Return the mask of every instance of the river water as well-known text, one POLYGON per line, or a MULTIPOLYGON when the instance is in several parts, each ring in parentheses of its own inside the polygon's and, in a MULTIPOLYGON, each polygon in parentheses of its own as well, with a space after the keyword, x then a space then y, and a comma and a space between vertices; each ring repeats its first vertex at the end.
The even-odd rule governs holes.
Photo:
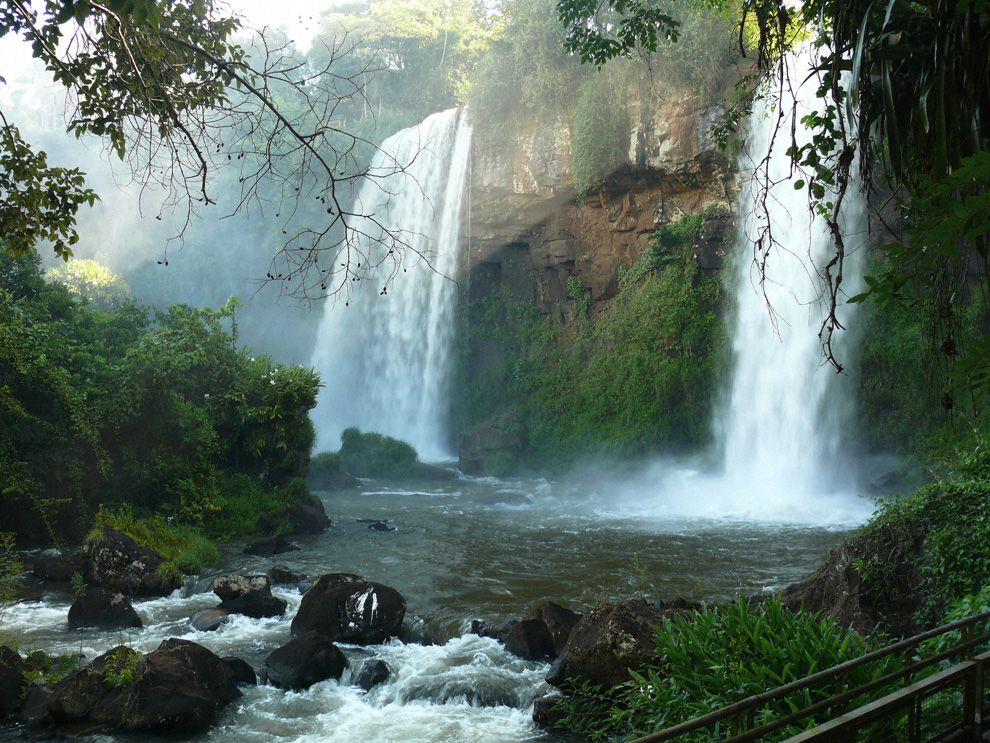
POLYGON ((197 641, 222 655, 237 654, 258 669, 269 652, 289 640, 289 624, 302 597, 297 587, 273 589, 290 603, 284 618, 256 620, 238 616, 212 634, 190 630, 187 617, 218 602, 208 588, 214 575, 230 572, 263 572, 276 562, 315 577, 324 572, 347 571, 396 587, 408 601, 405 638, 374 647, 343 646, 352 668, 340 681, 326 681, 298 694, 263 686, 246 690, 243 699, 226 709, 217 725, 197 741, 437 741, 491 743, 549 739, 530 722, 532 700, 550 690, 543 680, 548 664, 524 661, 507 654, 495 641, 466 633, 472 618, 499 621, 519 617, 531 606, 549 598, 583 612, 600 600, 642 595, 654 599, 722 600, 775 588, 804 577, 816 567, 828 546, 838 541, 848 526, 837 522, 830 528, 751 522, 650 518, 612 506, 613 500, 573 481, 570 485, 534 480, 461 479, 433 484, 366 482, 363 489, 324 495, 326 509, 336 523, 322 535, 296 538, 301 550, 269 558, 249 557, 230 547, 210 572, 170 597, 135 602, 146 627, 122 632, 68 631, 65 619, 71 598, 67 590, 47 593, 43 601, 16 604, 3 615, 0 631, 19 639, 24 650, 37 648, 92 657, 121 642, 148 652, 169 636, 197 641), (350 683, 365 658, 383 658, 394 671, 392 680, 366 694, 350 683), (362 519, 387 519, 394 532, 374 531, 362 519))

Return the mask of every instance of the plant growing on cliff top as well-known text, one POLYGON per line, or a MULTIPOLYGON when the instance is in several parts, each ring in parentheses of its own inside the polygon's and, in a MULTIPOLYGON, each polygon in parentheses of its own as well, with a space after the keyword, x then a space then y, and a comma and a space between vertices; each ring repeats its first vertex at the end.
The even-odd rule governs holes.
MULTIPOLYGON (((786 610, 775 597, 752 607, 743 599, 729 605, 706 608, 666 619, 655 635, 657 656, 662 663, 630 670, 630 680, 610 690, 581 684, 567 690, 571 695, 557 704, 567 714, 558 726, 596 739, 636 737, 677 724, 864 654, 869 647, 854 631, 839 627, 832 618, 786 610)), ((836 694, 835 681, 797 692, 758 709, 755 718, 756 725, 836 694)), ((886 659, 857 669, 844 677, 845 688, 853 688, 878 678, 893 669, 895 660, 886 659)), ((685 741, 707 742, 738 731, 718 727, 684 737, 685 741)), ((793 735, 798 730, 789 728, 762 740, 775 740, 793 735)))

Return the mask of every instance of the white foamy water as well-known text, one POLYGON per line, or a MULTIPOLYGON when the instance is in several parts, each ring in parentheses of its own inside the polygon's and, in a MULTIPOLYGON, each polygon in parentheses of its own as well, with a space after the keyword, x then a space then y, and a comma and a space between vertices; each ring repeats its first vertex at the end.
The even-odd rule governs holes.
MULTIPOLYGON (((312 361, 325 386, 313 415, 322 449, 338 449, 340 432, 349 426, 390 435, 411 443, 425 461, 453 459, 447 428, 449 401, 448 377, 459 265, 458 238, 470 151, 470 129, 460 108, 432 115, 417 126, 402 131, 385 140, 353 209, 372 215, 387 229, 401 232, 409 245, 405 252, 406 273, 400 272, 386 295, 379 295, 386 276, 353 284, 349 302, 327 301, 312 361), (396 163, 409 166, 397 173, 376 177, 393 169, 396 163)), ((371 234, 378 234, 378 227, 369 227, 371 234)))

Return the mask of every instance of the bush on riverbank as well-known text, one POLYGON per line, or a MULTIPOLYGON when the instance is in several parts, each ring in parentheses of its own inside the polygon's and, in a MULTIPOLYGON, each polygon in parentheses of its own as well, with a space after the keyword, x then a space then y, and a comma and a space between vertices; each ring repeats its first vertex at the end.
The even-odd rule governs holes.
MULTIPOLYGON (((743 599, 731 605, 711 607, 665 619, 655 634, 657 664, 631 670, 630 680, 611 689, 582 685, 567 690, 571 696, 558 703, 558 710, 567 712, 557 726, 596 739, 638 737, 700 716, 745 698, 864 654, 869 650, 867 643, 851 630, 838 626, 832 618, 786 610, 775 597, 752 607, 743 599)), ((836 694, 835 682, 831 681, 768 704, 756 713, 756 722, 778 716, 836 694)), ((844 677, 848 689, 866 683, 892 670, 892 661, 879 662, 857 669, 844 677)), ((683 739, 691 741, 711 741, 710 729, 683 739)), ((798 732, 792 728, 761 741, 783 738, 798 732)))
POLYGON ((347 473, 356 477, 383 478, 406 478, 416 476, 418 468, 418 456, 416 450, 406 442, 377 433, 363 433, 356 428, 352 427, 344 430, 341 436, 341 448, 339 452, 340 467, 347 473))
POLYGON ((990 582, 990 438, 980 438, 972 450, 961 457, 952 471, 918 490, 909 497, 885 503, 861 533, 852 538, 856 553, 853 564, 862 580, 860 603, 869 606, 884 629, 895 630, 905 624, 900 614, 912 611, 915 628, 934 626, 943 616, 948 606, 979 590, 990 582))
POLYGON ((167 523, 202 528, 215 535, 236 535, 256 532, 259 513, 283 503, 276 490, 304 473, 314 435, 308 412, 315 404, 319 379, 312 369, 278 365, 265 356, 254 357, 236 347, 236 300, 217 311, 178 306, 156 313, 127 301, 107 311, 80 303, 62 284, 45 282, 37 255, 14 258, 0 246, 0 417, 0 521, 24 544, 64 543, 82 537, 100 506, 129 506, 137 519, 161 516, 167 523))

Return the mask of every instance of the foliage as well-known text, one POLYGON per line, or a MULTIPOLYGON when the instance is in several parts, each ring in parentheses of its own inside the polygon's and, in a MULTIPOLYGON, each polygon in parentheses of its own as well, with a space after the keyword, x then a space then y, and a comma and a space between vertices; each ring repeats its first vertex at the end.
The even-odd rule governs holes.
POLYGON ((129 685, 134 682, 137 668, 143 656, 140 652, 125 646, 118 646, 108 653, 104 660, 103 674, 102 678, 104 685, 113 688, 121 688, 129 685))
MULTIPOLYGON (((990 612, 990 584, 986 584, 975 593, 967 594, 949 603, 944 615, 938 624, 947 624, 985 613, 990 612)), ((933 656, 949 650, 962 642, 964 638, 962 630, 953 630, 925 641, 919 649, 922 655, 933 656)), ((974 637, 990 632, 990 620, 985 619, 973 625, 971 632, 974 637)), ((983 647, 976 650, 987 649, 983 647)))
POLYGON ((360 477, 404 478, 414 476, 417 470, 418 455, 414 448, 403 441, 376 433, 363 433, 352 427, 343 431, 341 437, 340 464, 347 473, 360 477))
POLYGON ((14 534, 7 532, 0 532, 0 619, 2 619, 3 611, 6 604, 14 599, 21 585, 23 568, 15 550, 14 534))
POLYGON ((0 430, 0 515, 23 540, 37 543, 80 534, 100 505, 130 504, 141 517, 159 513, 185 525, 219 524, 240 534, 245 528, 220 518, 224 510, 250 495, 260 504, 273 502, 266 496, 304 472, 314 433, 307 413, 314 405, 319 382, 313 370, 281 365, 236 349, 233 332, 236 301, 217 311, 177 306, 153 315, 129 302, 109 312, 81 306, 62 284, 43 281, 37 256, 14 257, 0 248, 0 408, 5 424, 0 430))
POLYGON ((343 471, 339 452, 321 452, 311 458, 307 476, 307 480, 314 489, 321 490, 330 489, 334 480, 340 477, 343 471))
POLYGON ((656 232, 639 262, 621 274, 622 292, 589 322, 566 328, 530 303, 499 292, 469 306, 471 334, 463 336, 454 397, 457 429, 465 430, 494 415, 514 409, 527 435, 530 464, 539 468, 566 465, 591 454, 635 455, 659 449, 684 450, 706 443, 711 435, 709 423, 724 344, 724 328, 720 315, 722 288, 718 279, 705 276, 693 261, 693 249, 702 217, 687 217, 656 232), (475 354, 494 345, 499 349, 499 364, 484 363, 475 354))
POLYGON ((604 76, 599 76, 589 80, 583 85, 574 110, 571 128, 575 183, 580 196, 595 189, 607 175, 624 162, 627 156, 626 147, 629 139, 630 123, 628 114, 621 102, 617 104, 616 99, 622 100, 623 96, 616 96, 616 87, 621 92, 622 86, 604 76))
POLYGON ((942 617, 946 607, 979 590, 990 581, 990 448, 985 437, 978 439, 971 451, 959 457, 954 471, 919 489, 909 497, 884 504, 864 530, 860 539, 869 546, 869 554, 859 558, 857 568, 863 579, 862 595, 883 615, 900 603, 898 595, 906 590, 917 609, 915 619, 921 626, 930 626, 942 617), (903 577, 917 575, 919 583, 905 587, 903 577))
POLYGON ((112 528, 130 537, 139 543, 164 557, 168 566, 162 569, 171 574, 199 574, 205 566, 215 563, 219 558, 219 552, 213 543, 195 526, 170 522, 158 515, 146 518, 136 518, 131 507, 125 505, 115 509, 100 507, 96 515, 96 525, 89 535, 88 539, 99 539, 104 527, 112 528))
POLYGON ((51 269, 46 273, 46 278, 50 281, 59 283, 66 287, 72 296, 87 303, 93 308, 110 311, 118 308, 131 299, 130 290, 123 279, 95 260, 87 259, 73 259, 51 269))
MULTIPOLYGON (((558 726, 596 738, 636 737, 680 723, 832 666, 862 656, 869 648, 855 632, 838 626, 830 617, 786 610, 775 597, 751 607, 744 598, 734 604, 711 607, 666 619, 655 635, 658 664, 630 670, 630 680, 608 691, 582 684, 568 690, 572 695, 557 705, 567 713, 558 726)), ((756 710, 755 725, 836 694, 834 680, 792 694, 756 710)), ((848 689, 876 680, 894 668, 889 659, 858 668, 843 678, 848 689)), ((688 741, 712 741, 712 729, 685 736, 688 741)), ((763 740, 773 740, 791 736, 798 731, 791 727, 763 740)), ((719 739, 732 731, 721 729, 714 731, 719 739)))

